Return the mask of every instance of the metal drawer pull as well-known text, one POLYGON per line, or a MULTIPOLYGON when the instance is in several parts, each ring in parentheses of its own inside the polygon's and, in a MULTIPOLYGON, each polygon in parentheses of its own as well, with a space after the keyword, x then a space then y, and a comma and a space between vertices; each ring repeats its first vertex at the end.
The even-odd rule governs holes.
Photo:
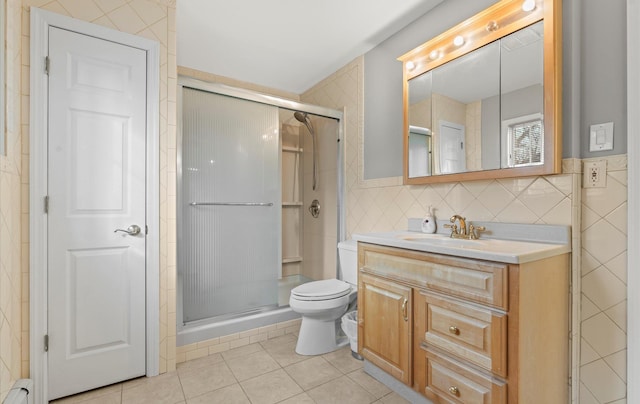
POLYGON ((405 298, 401 308, 403 315, 404 321, 408 321, 407 304, 408 302, 409 301, 405 298))
POLYGON ((450 326, 449 328, 449 332, 455 335, 459 335, 460 334, 460 330, 456 327, 454 326, 450 326))
POLYGON ((460 394, 459 389, 455 386, 450 386, 448 390, 452 395, 459 396, 460 394))

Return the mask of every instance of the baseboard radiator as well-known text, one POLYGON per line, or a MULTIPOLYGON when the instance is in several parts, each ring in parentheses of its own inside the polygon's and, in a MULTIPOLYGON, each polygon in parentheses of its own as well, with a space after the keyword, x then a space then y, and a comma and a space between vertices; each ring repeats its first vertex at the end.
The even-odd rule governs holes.
POLYGON ((5 404, 33 404, 33 381, 30 379, 18 379, 15 383, 2 403, 5 404))

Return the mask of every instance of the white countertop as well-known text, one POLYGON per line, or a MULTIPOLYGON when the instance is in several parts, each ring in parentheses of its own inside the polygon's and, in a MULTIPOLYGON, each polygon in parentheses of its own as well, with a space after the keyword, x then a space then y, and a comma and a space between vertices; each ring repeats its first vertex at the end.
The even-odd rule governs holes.
POLYGON ((358 241, 375 244, 412 250, 499 262, 517 264, 529 262, 571 252, 570 238, 558 242, 552 242, 526 241, 484 238, 477 240, 455 239, 449 237, 445 234, 428 234, 412 231, 396 231, 392 232, 352 234, 352 238, 358 241))

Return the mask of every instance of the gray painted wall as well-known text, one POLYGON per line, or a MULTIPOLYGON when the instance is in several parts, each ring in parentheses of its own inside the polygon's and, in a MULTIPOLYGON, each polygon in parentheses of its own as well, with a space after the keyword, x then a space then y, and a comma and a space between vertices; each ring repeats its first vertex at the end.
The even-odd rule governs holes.
MULTIPOLYGON (((563 0, 563 157, 584 158, 626 153, 626 2, 622 0, 563 0), (614 121, 614 151, 592 153, 588 152, 590 124, 614 121)), ((442 3, 370 51, 365 55, 364 84, 364 161, 365 179, 378 178, 402 175, 402 66, 397 57, 491 5, 496 0, 447 0, 442 3)))
POLYGON ((627 153, 626 64, 626 2, 622 0, 580 0, 581 14, 581 81, 581 112, 580 157, 585 158, 627 153), (589 125, 614 121, 614 150, 605 152, 589 152, 589 125))
POLYGON ((493 4, 496 0, 446 0, 367 53, 364 57, 364 175, 365 179, 388 177, 402 175, 402 133, 403 129, 402 114, 402 64, 396 59, 401 55, 493 4))

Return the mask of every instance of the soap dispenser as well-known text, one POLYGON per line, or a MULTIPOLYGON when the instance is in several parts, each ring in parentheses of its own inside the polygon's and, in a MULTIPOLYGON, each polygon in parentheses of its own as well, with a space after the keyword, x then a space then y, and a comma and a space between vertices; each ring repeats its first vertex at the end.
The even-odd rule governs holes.
POLYGON ((436 231, 436 220, 431 206, 429 206, 428 211, 426 215, 422 221, 421 228, 422 232, 425 233, 435 233, 436 231))

